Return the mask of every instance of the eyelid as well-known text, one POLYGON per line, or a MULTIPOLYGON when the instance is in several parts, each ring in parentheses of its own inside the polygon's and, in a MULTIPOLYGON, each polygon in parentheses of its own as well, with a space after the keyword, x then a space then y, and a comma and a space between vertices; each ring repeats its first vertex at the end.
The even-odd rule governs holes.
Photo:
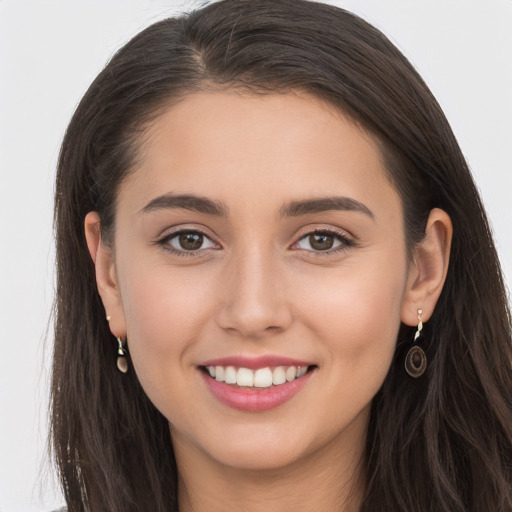
POLYGON ((173 254, 180 256, 199 256, 204 255, 204 252, 212 249, 217 250, 223 247, 216 241, 214 236, 213 236, 204 229, 202 229, 196 226, 186 226, 180 225, 179 227, 169 228, 163 231, 154 242, 154 244, 160 246, 165 250, 173 254), (169 241, 183 233, 198 233, 215 245, 217 247, 210 247, 193 250, 182 250, 175 248, 170 245, 169 241))
POLYGON ((357 241, 354 236, 349 233, 345 230, 332 226, 317 226, 307 228, 309 227, 302 228, 296 236, 295 242, 291 245, 290 249, 304 251, 316 255, 328 255, 349 249, 349 248, 357 246, 357 241), (337 247, 322 251, 318 251, 299 248, 294 248, 299 242, 314 234, 327 234, 332 236, 342 243, 337 247))
POLYGON ((176 223, 178 224, 168 225, 159 231, 155 237, 155 241, 162 239, 170 235, 182 232, 197 232, 202 234, 210 238, 218 238, 217 236, 211 229, 200 223, 188 222, 176 223))
MULTIPOLYGON (((298 231, 295 236, 295 241, 291 244, 290 249, 294 250, 298 250, 321 256, 333 254, 357 246, 357 241, 354 236, 346 230, 331 225, 327 226, 323 225, 317 225, 313 226, 305 226, 298 231), (314 234, 327 234, 336 238, 341 243, 337 247, 321 251, 310 250, 295 247, 300 241, 314 234)), ((162 232, 154 242, 155 245, 160 245, 164 250, 178 255, 191 256, 197 256, 202 255, 207 251, 213 249, 212 247, 194 250, 181 250, 171 247, 168 241, 182 233, 199 233, 216 246, 215 250, 222 249, 221 244, 216 241, 217 236, 210 234, 209 229, 204 229, 196 225, 192 226, 180 225, 179 226, 169 227, 162 231, 162 232)))

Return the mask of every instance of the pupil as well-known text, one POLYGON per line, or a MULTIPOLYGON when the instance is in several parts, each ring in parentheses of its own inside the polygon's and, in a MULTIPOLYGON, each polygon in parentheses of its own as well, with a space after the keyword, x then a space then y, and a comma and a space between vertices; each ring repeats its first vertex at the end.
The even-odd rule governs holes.
POLYGON ((186 250, 196 250, 202 247, 203 241, 203 235, 196 233, 182 233, 179 237, 180 246, 186 250))
POLYGON ((316 233, 318 234, 313 234, 309 236, 309 240, 311 247, 317 250, 327 250, 333 247, 334 241, 333 236, 326 234, 320 234, 316 233))

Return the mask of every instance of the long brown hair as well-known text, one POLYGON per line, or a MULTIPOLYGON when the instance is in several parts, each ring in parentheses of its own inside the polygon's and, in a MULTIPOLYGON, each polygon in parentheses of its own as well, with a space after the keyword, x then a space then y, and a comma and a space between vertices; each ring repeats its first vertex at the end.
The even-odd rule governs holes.
POLYGON ((116 194, 120 183, 137 165, 137 143, 144 128, 165 105, 195 91, 239 87, 260 94, 301 90, 326 100, 368 131, 378 141, 390 176, 402 198, 409 249, 422 239, 429 210, 438 206, 449 214, 455 229, 447 281, 433 315, 424 329, 429 368, 423 377, 412 381, 403 370, 404 351, 411 341, 411 328, 401 326, 395 357, 382 388, 374 398, 364 463, 368 484, 362 510, 369 512, 512 511, 512 365, 511 322, 500 267, 485 214, 467 165, 439 105, 409 62, 380 32, 356 16, 339 8, 301 0, 224 0, 182 17, 158 22, 137 35, 115 55, 86 92, 70 123, 61 150, 57 173, 55 218, 58 267, 52 399, 52 443, 69 511, 177 511, 177 473, 167 421, 146 397, 133 371, 124 376, 115 369, 115 341, 109 331, 84 236, 84 216, 90 211, 97 210, 102 220, 102 236, 108 244, 115 226, 116 194))

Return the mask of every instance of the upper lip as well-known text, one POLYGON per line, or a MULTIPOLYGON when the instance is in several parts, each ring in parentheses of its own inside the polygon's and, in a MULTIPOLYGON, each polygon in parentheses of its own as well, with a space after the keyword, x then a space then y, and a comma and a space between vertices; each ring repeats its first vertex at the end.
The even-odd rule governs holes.
POLYGON ((313 363, 307 361, 276 355, 265 355, 256 357, 244 356, 230 356, 213 359, 204 362, 199 365, 204 367, 213 366, 232 366, 240 368, 256 369, 268 367, 289 366, 311 366, 313 363))

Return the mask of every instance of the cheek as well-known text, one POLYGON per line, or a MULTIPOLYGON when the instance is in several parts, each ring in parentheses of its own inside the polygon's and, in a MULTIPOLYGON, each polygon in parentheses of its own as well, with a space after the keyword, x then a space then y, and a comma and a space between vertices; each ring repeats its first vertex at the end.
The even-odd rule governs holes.
POLYGON ((158 366, 168 368, 177 364, 186 364, 187 350, 191 348, 198 333, 209 316, 211 289, 210 281, 205 273, 192 268, 176 270, 160 263, 150 263, 143 266, 129 265, 124 269, 122 283, 121 294, 126 321, 129 349, 138 371, 142 372, 149 371, 153 372, 158 366))
POLYGON ((304 294, 304 312, 309 329, 315 331, 317 339, 325 341, 325 347, 329 354, 328 360, 341 367, 356 379, 371 379, 383 380, 389 368, 394 351, 400 323, 400 315, 406 282, 404 269, 406 265, 399 265, 395 264, 386 267, 376 266, 346 267, 335 276, 330 276, 328 280, 312 283, 304 289, 309 292, 304 294))
POLYGON ((381 387, 388 373, 395 349, 400 322, 400 308, 403 291, 401 280, 389 279, 389 272, 386 278, 380 279, 377 286, 374 275, 355 276, 350 279, 346 276, 336 293, 326 294, 323 299, 317 294, 310 298, 310 303, 315 305, 315 314, 309 316, 309 328, 315 331, 315 336, 323 347, 323 388, 334 390, 329 398, 331 412, 324 422, 334 431, 342 424, 347 424, 367 408, 381 387), (333 408, 332 404, 341 404, 333 408))

